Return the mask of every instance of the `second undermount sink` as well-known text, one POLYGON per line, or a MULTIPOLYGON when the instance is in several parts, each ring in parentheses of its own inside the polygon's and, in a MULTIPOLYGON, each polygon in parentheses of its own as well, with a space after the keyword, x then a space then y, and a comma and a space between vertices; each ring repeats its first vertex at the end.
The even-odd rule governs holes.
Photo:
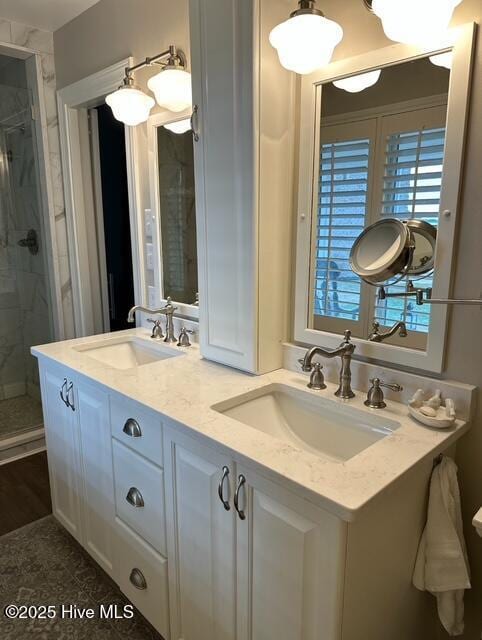
POLYGON ((356 409, 321 396, 317 397, 310 393, 282 384, 272 384, 214 405, 213 409, 238 421, 316 455, 339 461, 346 461, 390 434, 400 427, 399 423, 383 416, 356 409))
POLYGON ((154 343, 150 344, 147 340, 133 336, 120 337, 94 341, 74 348, 76 351, 84 353, 91 358, 117 369, 124 370, 134 368, 155 362, 178 356, 183 354, 174 348, 154 343))

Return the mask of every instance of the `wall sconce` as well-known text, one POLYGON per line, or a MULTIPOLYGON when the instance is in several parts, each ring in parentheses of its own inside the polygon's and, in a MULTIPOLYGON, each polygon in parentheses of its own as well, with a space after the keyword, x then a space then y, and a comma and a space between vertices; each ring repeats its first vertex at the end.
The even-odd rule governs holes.
POLYGON ((149 79, 148 84, 149 89, 154 93, 156 100, 161 107, 174 112, 179 112, 190 107, 192 102, 191 75, 185 70, 186 60, 184 53, 172 44, 168 50, 149 58, 139 64, 126 68, 123 83, 117 90, 106 97, 106 103, 111 107, 114 117, 128 126, 135 126, 147 120, 150 112, 155 103, 154 99, 142 91, 134 82, 132 74, 142 68, 158 64, 162 69, 159 73, 149 79))
POLYGON ((384 32, 389 39, 405 44, 426 46, 437 43, 447 30, 455 8, 463 0, 363 0, 366 7, 381 19, 384 32))
POLYGON ((182 134, 192 129, 191 121, 190 117, 185 119, 179 120, 164 124, 164 128, 175 134, 182 134))
POLYGON ((360 92, 367 88, 371 87, 377 83, 381 74, 381 69, 369 72, 344 78, 340 80, 333 81, 334 86, 345 91, 352 93, 360 92))
POLYGON ((335 47, 342 40, 343 30, 339 24, 324 17, 323 13, 315 7, 315 0, 299 0, 299 8, 290 15, 289 19, 276 26, 269 35, 269 40, 272 46, 277 50, 280 62, 283 67, 299 74, 308 74, 324 66, 330 62, 335 47))

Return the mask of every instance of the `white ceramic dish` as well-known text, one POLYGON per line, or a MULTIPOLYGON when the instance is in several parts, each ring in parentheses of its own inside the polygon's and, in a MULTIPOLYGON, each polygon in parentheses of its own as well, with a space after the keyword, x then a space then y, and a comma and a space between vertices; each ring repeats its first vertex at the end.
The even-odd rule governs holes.
POLYGON ((425 425, 433 428, 442 429, 446 429, 452 427, 455 422, 455 418, 451 418, 446 415, 446 408, 444 404, 440 406, 435 417, 426 416, 420 412, 419 408, 416 408, 409 404, 408 407, 409 414, 416 420, 425 425))

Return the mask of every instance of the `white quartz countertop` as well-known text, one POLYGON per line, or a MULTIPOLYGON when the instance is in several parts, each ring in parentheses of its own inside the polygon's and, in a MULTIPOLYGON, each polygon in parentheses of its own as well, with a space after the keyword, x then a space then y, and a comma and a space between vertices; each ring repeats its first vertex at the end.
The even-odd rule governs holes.
POLYGON ((254 376, 202 359, 196 345, 183 350, 182 356, 148 364, 133 369, 119 370, 95 360, 74 347, 115 336, 132 335, 150 340, 146 329, 135 329, 113 334, 94 336, 34 347, 31 352, 41 359, 51 360, 86 378, 136 401, 178 423, 180 429, 194 432, 225 448, 234 459, 275 480, 281 478, 296 492, 347 521, 353 520, 362 507, 416 464, 445 450, 467 430, 468 424, 459 420, 449 430, 434 430, 419 424, 409 417, 406 405, 388 401, 387 408, 375 413, 400 423, 400 428, 347 461, 340 462, 312 454, 214 411, 212 405, 272 383, 286 384, 316 395, 320 394, 336 403, 346 403, 362 411, 373 412, 363 404, 367 391, 358 391, 354 399, 347 401, 339 400, 333 394, 337 386, 328 383, 325 391, 309 391, 306 387, 308 375, 283 369, 260 376, 254 376))

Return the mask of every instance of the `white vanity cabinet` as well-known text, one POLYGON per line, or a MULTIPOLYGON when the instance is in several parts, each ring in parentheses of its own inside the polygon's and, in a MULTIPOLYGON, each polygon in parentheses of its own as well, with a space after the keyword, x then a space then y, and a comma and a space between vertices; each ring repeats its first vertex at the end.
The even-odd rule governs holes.
POLYGON ((41 364, 42 395, 53 510, 54 514, 67 529, 89 552, 105 571, 112 575, 113 570, 112 555, 112 534, 114 494, 113 489, 111 444, 110 434, 109 395, 97 387, 84 382, 80 383, 69 373, 56 366, 41 364))
POLYGON ((282 343, 287 337, 290 273, 286 257, 290 252, 294 110, 293 94, 295 78, 277 63, 277 54, 268 41, 269 30, 286 18, 291 6, 280 0, 190 0, 190 17, 193 100, 199 109, 193 120, 200 139, 194 144, 200 308, 200 349, 206 358, 254 373, 268 372, 282 366, 282 343))
POLYGON ((82 541, 81 522, 81 491, 82 487, 80 459, 80 429, 75 411, 67 403, 67 390, 70 386, 70 396, 75 404, 73 387, 67 373, 59 367, 52 365, 46 366, 40 365, 40 374, 45 433, 48 456, 49 473, 53 512, 66 529, 80 542, 82 541))
POLYGON ((341 595, 344 571, 345 526, 341 521, 248 469, 235 464, 229 457, 171 429, 165 429, 165 448, 171 452, 166 460, 174 483, 168 494, 168 543, 170 558, 171 629, 173 640, 201 640, 215 638, 219 640, 332 640, 340 638, 341 595))

